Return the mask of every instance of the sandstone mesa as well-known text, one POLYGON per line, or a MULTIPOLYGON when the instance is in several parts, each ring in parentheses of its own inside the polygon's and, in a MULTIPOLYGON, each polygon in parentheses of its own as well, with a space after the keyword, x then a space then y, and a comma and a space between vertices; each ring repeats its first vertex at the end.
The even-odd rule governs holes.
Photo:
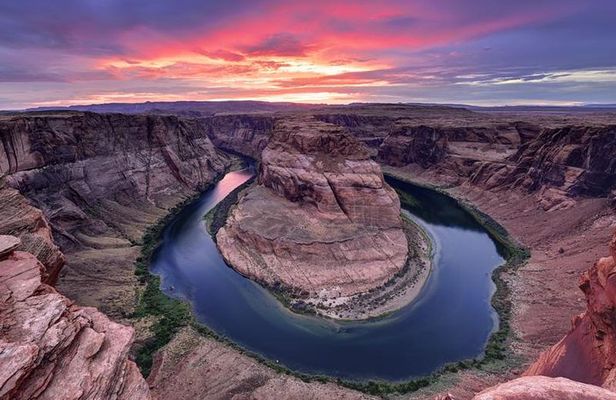
POLYGON ((403 230, 398 197, 394 190, 385 183, 379 165, 370 159, 364 146, 337 127, 306 118, 279 123, 262 154, 257 186, 247 190, 231 213, 226 226, 218 232, 217 241, 222 253, 232 266, 243 274, 271 286, 279 283, 296 293, 334 302, 381 286, 402 269, 407 259, 408 244, 403 230))

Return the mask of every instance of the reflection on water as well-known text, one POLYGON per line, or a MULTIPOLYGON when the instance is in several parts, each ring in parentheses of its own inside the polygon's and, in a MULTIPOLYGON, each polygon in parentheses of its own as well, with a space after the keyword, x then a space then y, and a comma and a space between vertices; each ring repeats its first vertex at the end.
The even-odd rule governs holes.
POLYGON ((296 370, 355 379, 372 378, 400 380, 429 374, 445 363, 475 357, 482 353, 485 344, 494 326, 495 314, 489 303, 494 287, 490 273, 503 261, 490 237, 456 202, 437 192, 400 182, 389 182, 413 197, 405 211, 430 232, 436 242, 436 255, 434 269, 418 301, 380 320, 359 322, 342 322, 295 314, 286 309, 266 290, 227 267, 216 247, 204 228, 203 216, 230 192, 252 176, 253 170, 230 172, 212 189, 182 211, 165 230, 162 243, 152 261, 151 270, 161 276, 163 290, 169 295, 190 301, 198 320, 217 332, 251 350, 296 370))
POLYGON ((437 191, 427 188, 411 184, 390 176, 385 177, 386 182, 396 189, 400 196, 405 209, 428 223, 480 232, 484 232, 483 227, 467 212, 459 206, 456 200, 437 191))

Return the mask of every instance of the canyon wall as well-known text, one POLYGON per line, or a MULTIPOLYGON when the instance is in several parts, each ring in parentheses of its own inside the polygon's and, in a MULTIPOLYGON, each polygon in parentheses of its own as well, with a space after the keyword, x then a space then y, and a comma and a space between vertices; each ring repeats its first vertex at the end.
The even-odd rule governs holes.
POLYGON ((324 109, 315 114, 316 118, 342 127, 368 146, 372 151, 372 155, 384 163, 398 166, 416 162, 425 168, 440 162, 452 149, 447 143, 475 146, 482 144, 490 144, 496 147, 504 145, 516 147, 528 137, 536 134, 539 128, 533 124, 517 121, 511 121, 505 118, 495 118, 461 108, 437 106, 383 105, 366 105, 362 106, 351 106, 334 111, 330 109, 324 109), (393 143, 403 146, 406 151, 400 151, 393 143))
POLYGON ((59 290, 80 304, 96 306, 116 319, 122 319, 131 313, 135 303, 138 281, 134 274, 134 263, 140 251, 139 241, 145 230, 178 203, 196 194, 220 175, 230 163, 228 157, 217 150, 198 121, 166 116, 49 112, 0 116, 0 175, 0 233, 16 235, 21 239, 8 251, 3 251, 0 272, 2 276, 2 364, 8 367, 0 391, 0 398, 40 398, 149 399, 149 389, 134 363, 127 358, 133 339, 133 330, 110 320, 107 316, 93 308, 76 306, 50 286, 61 275, 57 283, 59 290), (66 252, 67 264, 62 268, 65 258, 58 245, 66 252))
POLYGON ((127 239, 136 240, 138 235, 126 223, 122 208, 138 203, 146 209, 154 207, 165 208, 177 202, 177 198, 191 194, 207 185, 218 174, 224 170, 225 161, 196 121, 170 117, 110 114, 76 113, 44 114, 3 117, 0 121, 0 132, 4 151, 0 153, 0 172, 4 175, 8 185, 18 190, 46 212, 64 248, 80 244, 79 233, 87 235, 86 231, 109 230, 119 232, 127 239))
POLYGON ((250 157, 254 159, 260 159, 262 151, 266 146, 274 126, 277 117, 269 115, 252 114, 244 115, 219 115, 200 119, 199 121, 202 127, 215 145, 224 150, 250 157))
POLYGON ((594 127, 570 126, 554 129, 545 129, 533 140, 521 146, 515 155, 508 158, 517 166, 510 176, 514 185, 519 185, 530 190, 536 190, 546 186, 557 188, 572 196, 580 195, 584 196, 601 197, 607 196, 616 186, 616 160, 612 157, 616 152, 616 125, 601 127, 594 127))
POLYGON ((217 237, 220 250, 232 266, 245 275, 272 286, 282 285, 297 294, 301 293, 326 299, 350 296, 382 285, 404 267, 407 254, 407 244, 400 217, 400 205, 397 195, 384 181, 378 164, 371 160, 364 146, 340 129, 308 117, 279 121, 267 148, 263 151, 257 185, 246 192, 232 211, 225 227, 219 231, 217 237))
POLYGON ((0 151, 0 170, 5 180, 0 196, 6 206, 0 213, 8 215, 0 225, 0 232, 19 235, 30 251, 37 243, 40 250, 33 251, 46 266, 51 283, 58 274, 60 262, 54 261, 55 241, 69 257, 62 271, 58 284, 60 291, 83 305, 95 306, 116 318, 129 314, 133 307, 137 282, 134 272, 134 263, 139 252, 138 244, 146 228, 154 223, 179 202, 196 194, 224 171, 229 162, 228 157, 217 150, 198 121, 171 116, 106 114, 66 112, 46 112, 9 115, 0 117, 0 136, 3 145, 0 151), (9 223, 12 216, 24 226, 9 223))
POLYGON ((292 202, 299 202, 313 206, 323 214, 331 213, 337 217, 341 216, 355 223, 386 228, 400 226, 400 210, 398 198, 393 189, 383 182, 378 164, 370 160, 365 147, 351 136, 342 131, 331 126, 313 122, 310 118, 280 122, 270 145, 263 152, 258 179, 258 183, 268 188, 280 196, 292 202))
POLYGON ((441 130, 423 125, 414 127, 398 127, 385 137, 382 143, 379 147, 376 159, 380 162, 390 165, 399 167, 407 165, 412 163, 417 164, 424 168, 428 168, 440 162, 446 157, 447 153, 448 136, 441 130))
POLYGON ((427 170, 453 185, 469 182, 488 190, 517 190, 536 194, 538 203, 547 210, 572 206, 576 197, 597 197, 616 196, 616 162, 611 156, 616 150, 616 127, 613 116, 576 116, 495 115, 438 107, 404 111, 385 106, 380 114, 376 106, 348 110, 348 114, 323 111, 316 117, 342 127, 352 133, 371 148, 371 155, 384 165, 421 172, 427 170))

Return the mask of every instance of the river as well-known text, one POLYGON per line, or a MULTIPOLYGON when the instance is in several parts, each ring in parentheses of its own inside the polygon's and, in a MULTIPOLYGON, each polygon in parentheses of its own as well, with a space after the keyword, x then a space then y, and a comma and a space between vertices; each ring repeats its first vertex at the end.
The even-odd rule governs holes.
POLYGON ((212 188, 182 210, 165 228, 161 244, 152 258, 151 271, 161 277, 161 287, 167 295, 189 301, 198 321, 243 347, 299 372, 321 374, 349 379, 378 379, 397 381, 428 375, 446 363, 480 356, 492 331, 497 327, 499 318, 489 302, 496 288, 491 279, 492 271, 504 262, 497 245, 483 228, 451 198, 432 190, 394 180, 389 183, 414 197, 414 205, 402 210, 432 235, 434 248, 433 270, 417 300, 396 312, 378 320, 346 322, 293 313, 280 304, 276 298, 259 285, 237 273, 226 265, 204 225, 203 216, 234 189, 255 174, 252 169, 229 172, 212 188))

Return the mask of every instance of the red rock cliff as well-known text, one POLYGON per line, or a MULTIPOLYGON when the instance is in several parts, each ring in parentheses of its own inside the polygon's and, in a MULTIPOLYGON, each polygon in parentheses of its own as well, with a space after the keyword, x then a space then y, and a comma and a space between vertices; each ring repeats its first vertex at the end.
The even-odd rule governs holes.
POLYGON ((32 254, 13 250, 19 246, 19 239, 13 236, 0 236, 0 366, 0 399, 91 399, 146 400, 150 398, 148 386, 134 363, 128 359, 128 352, 133 339, 133 329, 113 322, 95 309, 78 307, 51 287, 41 282, 44 267, 32 254))
POLYGON ((558 343, 542 354, 536 362, 526 371, 525 375, 542 375, 554 377, 560 376, 582 382, 605 387, 612 390, 616 390, 616 235, 610 244, 610 256, 601 259, 587 272, 582 276, 580 286, 586 297, 587 305, 587 311, 573 319, 571 331, 558 343))

